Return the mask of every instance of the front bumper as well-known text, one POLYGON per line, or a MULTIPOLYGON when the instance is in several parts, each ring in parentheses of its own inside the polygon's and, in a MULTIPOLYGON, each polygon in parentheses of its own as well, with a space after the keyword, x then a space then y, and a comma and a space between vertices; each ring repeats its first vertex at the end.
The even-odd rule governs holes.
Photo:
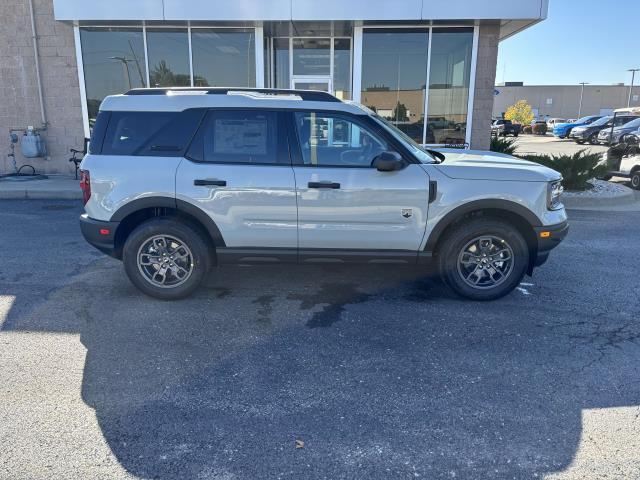
POLYGON ((112 222, 96 220, 91 218, 86 214, 80 215, 80 226, 82 234, 87 242, 102 252, 116 258, 120 258, 120 253, 116 247, 115 238, 116 231, 120 222, 112 222))
POLYGON ((576 132, 573 129, 569 135, 569 138, 585 139, 585 141, 588 137, 588 136, 585 131, 576 132))
POLYGON ((558 224, 538 227, 534 227, 537 240, 537 254, 534 262, 534 266, 539 266, 545 263, 548 258, 550 251, 560 244, 568 234, 569 226, 568 222, 565 221, 558 224))

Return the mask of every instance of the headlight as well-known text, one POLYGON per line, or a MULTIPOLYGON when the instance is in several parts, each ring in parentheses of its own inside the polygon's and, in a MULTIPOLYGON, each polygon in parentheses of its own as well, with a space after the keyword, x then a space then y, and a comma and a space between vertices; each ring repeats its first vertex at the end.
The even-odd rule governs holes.
POLYGON ((553 182, 549 182, 547 192, 547 206, 549 210, 555 210, 561 208, 561 203, 560 199, 562 194, 564 190, 562 184, 562 180, 558 180, 553 182))

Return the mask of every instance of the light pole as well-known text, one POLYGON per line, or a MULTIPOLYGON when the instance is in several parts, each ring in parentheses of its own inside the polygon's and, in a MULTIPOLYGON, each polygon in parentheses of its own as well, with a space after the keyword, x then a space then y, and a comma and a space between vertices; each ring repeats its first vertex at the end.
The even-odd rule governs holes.
POLYGON ((628 101, 627 107, 631 107, 630 106, 632 95, 632 90, 634 85, 635 73, 640 70, 640 69, 636 68, 627 70, 628 72, 632 72, 632 76, 631 83, 629 90, 628 101))
POLYGON ((134 60, 132 60, 125 57, 115 56, 111 56, 113 57, 109 57, 109 59, 116 60, 122 62, 123 68, 123 74, 125 75, 126 81, 127 79, 129 89, 132 89, 130 72, 129 70, 128 63, 134 60))
POLYGON ((580 102, 579 105, 578 118, 581 118, 582 105, 583 101, 584 86, 587 84, 589 84, 589 82, 582 82, 578 83, 581 85, 580 102))

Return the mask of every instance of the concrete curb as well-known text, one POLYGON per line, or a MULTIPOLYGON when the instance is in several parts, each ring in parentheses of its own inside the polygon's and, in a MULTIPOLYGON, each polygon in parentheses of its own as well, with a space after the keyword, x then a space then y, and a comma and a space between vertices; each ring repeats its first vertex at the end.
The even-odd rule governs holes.
POLYGON ((572 192, 565 193, 562 197, 562 202, 566 208, 593 207, 601 207, 630 205, 637 201, 633 190, 626 188, 627 189, 623 192, 614 196, 591 196, 584 194, 572 194, 572 192))
POLYGON ((49 190, 45 191, 41 190, 18 189, 14 190, 0 190, 0 199, 11 200, 28 199, 77 200, 82 199, 82 192, 80 191, 76 192, 68 190, 49 190))
POLYGON ((79 186, 79 182, 72 177, 52 175, 45 179, 33 180, 14 180, 4 179, 0 180, 0 199, 49 199, 72 200, 82 199, 82 192, 79 186))

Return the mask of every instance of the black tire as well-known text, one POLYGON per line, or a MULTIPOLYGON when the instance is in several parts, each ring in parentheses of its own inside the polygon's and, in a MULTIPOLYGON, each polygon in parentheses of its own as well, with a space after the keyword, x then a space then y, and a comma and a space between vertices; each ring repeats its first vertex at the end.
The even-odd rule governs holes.
POLYGON ((640 170, 638 170, 632 173, 630 178, 631 186, 633 189, 640 190, 640 170))
POLYGON ((599 144, 598 139, 598 135, 599 134, 595 133, 591 135, 590 135, 588 140, 591 145, 597 145, 599 144))
POLYGON ((518 137, 519 136, 519 132, 517 132, 513 134, 515 136, 513 137, 518 137))
MULTIPOLYGON (((144 222, 134 229, 127 238, 123 251, 123 263, 128 277, 137 288, 147 295, 164 300, 174 300, 184 298, 192 294, 201 284, 205 278, 211 262, 211 257, 207 243, 202 233, 197 229, 182 221, 168 218, 155 218, 144 222), (184 274, 185 278, 181 279, 176 276, 176 286, 158 286, 144 274, 145 266, 139 262, 139 256, 144 246, 154 238, 163 236, 177 240, 176 245, 181 242, 187 249, 179 251, 181 256, 189 253, 183 261, 182 266, 189 269, 190 274, 184 274)), ((169 267, 165 265, 163 278, 174 278, 169 267)), ((147 264, 147 270, 156 269, 156 273, 160 273, 155 266, 147 264)), ((174 260, 176 266, 179 260, 174 260)), ((170 253, 171 247, 166 252, 170 253)), ((141 253, 151 258, 148 254, 141 253)))
POLYGON ((599 178, 602 180, 607 181, 609 181, 612 177, 612 175, 607 175, 609 174, 605 175, 599 178))
POLYGON ((583 140, 576 139, 575 142, 580 145, 582 145, 586 142, 583 140))
POLYGON ((496 218, 486 217, 481 217, 460 223, 449 231, 442 240, 438 253, 440 274, 443 280, 454 292, 463 297, 474 300, 485 301, 501 298, 515 289, 520 283, 527 270, 529 263, 529 250, 526 242, 521 233, 512 225, 496 218), (501 247, 507 245, 513 254, 511 266, 500 283, 489 287, 485 286, 475 287, 470 286, 464 278, 463 267, 459 267, 458 263, 468 245, 476 239, 484 236, 490 236, 502 242, 501 247))

